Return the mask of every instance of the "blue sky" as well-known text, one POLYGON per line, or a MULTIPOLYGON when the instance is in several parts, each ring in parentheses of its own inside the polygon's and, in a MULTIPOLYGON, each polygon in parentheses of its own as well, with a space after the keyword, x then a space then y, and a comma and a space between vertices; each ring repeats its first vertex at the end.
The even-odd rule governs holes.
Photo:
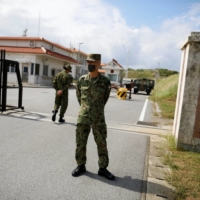
POLYGON ((149 26, 154 28, 159 27, 163 20, 176 17, 181 15, 185 13, 193 3, 198 2, 200 2, 200 1, 190 0, 107 0, 105 1, 117 7, 120 11, 122 15, 126 20, 127 24, 128 25, 132 27, 149 26))
POLYGON ((26 27, 28 36, 39 36, 62 45, 69 48, 71 44, 74 48, 79 48, 79 43, 83 43, 80 49, 86 53, 102 53, 102 63, 108 63, 114 58, 126 69, 127 67, 135 69, 153 69, 158 67, 179 71, 181 56, 181 47, 192 31, 200 31, 200 0, 72 0, 59 0, 55 1, 43 0, 0 0, 0 35, 5 36, 21 36, 26 27), (39 26, 39 14, 40 16, 40 29, 39 26))

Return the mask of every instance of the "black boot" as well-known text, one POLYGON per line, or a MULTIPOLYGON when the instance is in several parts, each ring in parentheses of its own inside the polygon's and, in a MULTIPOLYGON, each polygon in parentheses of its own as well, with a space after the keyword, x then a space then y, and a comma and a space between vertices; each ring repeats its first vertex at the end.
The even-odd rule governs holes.
POLYGON ((76 169, 72 171, 72 176, 76 177, 80 175, 84 172, 86 171, 86 169, 85 165, 79 165, 79 167, 78 165, 76 169))
POLYGON ((58 111, 59 110, 53 110, 52 113, 53 111, 52 120, 53 121, 57 120, 56 119, 56 115, 58 111))
POLYGON ((99 176, 103 176, 108 179, 110 180, 114 180, 115 178, 116 177, 105 168, 99 168, 98 174, 99 176))
POLYGON ((63 123, 64 121, 65 123, 65 119, 61 118, 63 117, 60 117, 59 122, 63 123))

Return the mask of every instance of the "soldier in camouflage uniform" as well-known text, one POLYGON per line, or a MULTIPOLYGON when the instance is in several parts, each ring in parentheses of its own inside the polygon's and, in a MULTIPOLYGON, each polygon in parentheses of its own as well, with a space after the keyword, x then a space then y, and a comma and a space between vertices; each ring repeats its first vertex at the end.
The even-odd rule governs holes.
POLYGON ((80 109, 77 121, 76 138, 76 148, 75 157, 78 165, 76 169, 72 172, 72 176, 76 177, 86 171, 86 166, 85 168, 86 160, 86 147, 88 138, 91 128, 92 128, 95 141, 97 146, 99 161, 98 160, 99 168, 98 175, 106 177, 107 179, 114 180, 115 176, 106 169, 109 163, 107 144, 106 140, 107 136, 107 129, 105 121, 104 112, 104 108, 107 101, 109 97, 111 88, 109 79, 98 72, 101 60, 101 54, 91 54, 87 56, 88 67, 89 73, 80 77, 77 83, 76 93, 78 101, 80 105, 80 109))
POLYGON ((52 84, 56 91, 55 102, 52 118, 52 121, 55 121, 56 119, 56 115, 60 106, 61 106, 60 111, 60 115, 59 122, 65 122, 65 120, 63 118, 67 108, 68 104, 68 89, 70 86, 73 80, 73 77, 68 73, 71 72, 71 68, 72 69, 70 65, 69 64, 63 66, 64 70, 58 73, 53 80, 52 84))

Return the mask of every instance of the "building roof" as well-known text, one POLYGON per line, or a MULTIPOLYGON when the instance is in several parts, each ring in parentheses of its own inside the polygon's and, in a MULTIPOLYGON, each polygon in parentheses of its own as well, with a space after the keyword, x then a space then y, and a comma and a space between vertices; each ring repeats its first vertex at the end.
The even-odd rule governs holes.
MULTIPOLYGON (((113 63, 119 67, 123 69, 123 67, 116 61, 118 60, 112 59, 113 60, 106 64, 101 64, 101 65, 103 68, 107 66, 108 68, 109 66, 110 65, 108 64, 113 63)), ((121 69, 120 68, 120 70, 121 70, 121 69)))
MULTIPOLYGON (((55 46, 56 47, 58 47, 69 52, 79 52, 79 50, 75 48, 67 48, 61 45, 50 41, 45 39, 46 38, 38 37, 22 37, 24 36, 18 37, 14 37, 0 36, 0 40, 6 40, 11 41, 9 40, 13 41, 11 40, 17 41, 15 40, 20 41, 43 41, 55 46)), ((80 53, 86 56, 89 55, 87 54, 82 51, 80 51, 80 53)))
POLYGON ((118 60, 113 59, 112 61, 120 67, 123 68, 117 61, 118 60))
POLYGON ((78 50, 80 49, 72 48, 71 51, 77 53, 81 52, 79 53, 82 54, 86 56, 89 55, 81 51, 78 50))
POLYGON ((10 41, 13 40, 17 41, 15 40, 20 41, 28 41, 26 40, 31 41, 43 41, 58 47, 70 52, 72 51, 70 49, 63 46, 59 44, 55 43, 52 42, 41 37, 22 37, 24 36, 20 37, 14 37, 0 36, 0 40, 6 40, 10 41))
POLYGON ((75 63, 78 64, 78 61, 73 58, 69 56, 65 56, 61 54, 48 50, 43 47, 39 48, 39 47, 34 48, 26 47, 21 47, 5 46, 0 46, 0 49, 7 51, 5 52, 15 53, 19 53, 36 54, 46 55, 50 56, 64 60, 71 63, 75 63))

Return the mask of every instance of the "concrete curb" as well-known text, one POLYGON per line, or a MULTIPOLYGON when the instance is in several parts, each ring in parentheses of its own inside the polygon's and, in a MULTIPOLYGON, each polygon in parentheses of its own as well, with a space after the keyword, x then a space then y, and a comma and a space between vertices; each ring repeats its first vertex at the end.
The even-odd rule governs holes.
POLYGON ((167 174, 168 176, 171 172, 170 168, 166 165, 163 164, 163 158, 161 152, 162 148, 166 148, 166 153, 168 153, 169 152, 166 146, 166 139, 162 136, 165 135, 169 135, 172 131, 172 120, 162 118, 161 113, 159 107, 157 103, 156 104, 152 102, 153 113, 157 115, 152 117, 153 121, 157 121, 159 122, 162 129, 167 129, 165 128, 169 129, 164 132, 167 134, 159 134, 150 136, 150 144, 148 164, 147 186, 146 196, 146 200, 158 200, 167 199, 172 200, 173 198, 173 192, 174 188, 165 180, 167 174))

